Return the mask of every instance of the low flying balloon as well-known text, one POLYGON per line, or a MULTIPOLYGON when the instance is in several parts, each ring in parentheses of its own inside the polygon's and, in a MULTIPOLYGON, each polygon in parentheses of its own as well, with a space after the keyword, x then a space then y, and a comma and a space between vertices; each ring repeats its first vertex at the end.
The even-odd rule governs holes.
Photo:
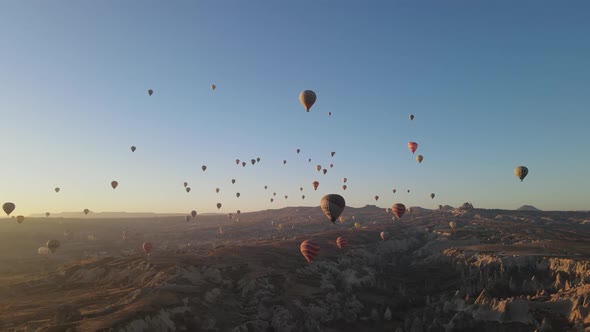
POLYGON ((380 236, 382 240, 387 240, 389 237, 389 233, 387 232, 382 232, 381 231, 380 236))
POLYGON ((452 221, 449 223, 449 226, 453 229, 455 229, 457 225, 456 222, 452 221))
POLYGON ((327 173, 327 169, 323 169, 323 171, 322 171, 324 175, 327 173))
POLYGON ((418 147, 418 144, 415 142, 409 142, 408 145, 409 150, 414 154, 418 147))
POLYGON ((42 247, 38 248, 38 254, 44 256, 48 256, 49 252, 49 249, 46 247, 42 247))
POLYGON ((54 189, 56 193, 59 193, 60 189, 61 188, 57 187, 54 189))
POLYGON ((131 146, 131 148, 130 148, 132 152, 135 152, 136 151, 136 147, 135 146, 131 146))
POLYGON ((198 211, 195 210, 191 211, 191 214, 192 218, 195 218, 197 214, 197 212, 198 211))
POLYGON ((118 182, 116 181, 112 181, 111 184, 112 188, 115 189, 117 188, 118 184, 118 182))
POLYGON ((89 215, 87 214, 91 211, 88 209, 84 209, 83 212, 85 215, 89 215))
POLYGON ((348 189, 347 188, 347 185, 343 185, 342 188, 344 190, 348 189))
POLYGON ((316 101, 317 98, 316 93, 310 90, 306 90, 302 92, 301 92, 299 96, 299 99, 301 103, 305 108, 308 113, 310 109, 313 106, 316 101))
POLYGON ((207 168, 207 167, 208 166, 204 165, 201 167, 204 172, 207 168))
POLYGON ((46 212, 45 215, 47 217, 51 216, 50 215, 50 212, 46 212))
POLYGON ((418 155, 417 157, 416 155, 416 159, 420 164, 423 160, 423 156, 422 155, 418 155))
POLYGON ((528 175, 528 168, 524 166, 519 166, 515 168, 514 172, 515 176, 519 178, 521 181, 522 182, 524 178, 528 175))
POLYGON ((2 207, 4 212, 8 215, 10 215, 15 209, 15 204, 11 202, 5 202, 2 207))
POLYGON ((314 190, 317 190, 318 186, 319 186, 319 182, 318 181, 314 181, 312 184, 314 188, 314 190))
POLYGON ((148 91, 148 95, 151 96, 153 94, 153 90, 149 89, 148 91))
POLYGON ((189 220, 190 222, 191 216, 185 216, 185 219, 188 224, 189 220))
POLYGON ((25 216, 19 215, 16 217, 16 221, 20 224, 24 221, 25 218, 23 217, 25 216))
POLYGON ((348 241, 344 238, 343 237, 339 237, 336 239, 336 243, 339 249, 342 249, 348 245, 348 241))
POLYGON ((241 214, 241 210, 237 210, 237 214, 240 215, 241 214))
POLYGON ((145 253, 149 255, 151 252, 153 248, 153 246, 151 242, 145 242, 142 244, 142 248, 145 253))
POLYGON ((191 188, 190 187, 186 187, 186 189, 185 189, 188 194, 191 190, 191 188))
POLYGON ((400 203, 397 203, 392 206, 392 212, 399 220, 402 217, 406 210, 406 208, 404 204, 400 203))
POLYGON ((49 250, 53 255, 60 246, 60 241, 56 240, 49 240, 48 242, 47 240, 46 246, 49 250))
POLYGON ((335 194, 326 195, 321 199, 320 206, 322 210, 328 219, 333 223, 336 221, 343 211, 346 205, 343 197, 339 195, 335 194))
POLYGON ((216 205, 219 210, 222 206, 222 204, 221 203, 217 203, 216 205))
POLYGON ((414 115, 412 113, 410 116, 409 114, 409 119, 412 120, 414 119, 414 115))
POLYGON ((315 242, 311 240, 306 240, 302 242, 300 246, 300 250, 302 254, 309 263, 313 263, 312 262, 317 255, 319 253, 320 249, 319 245, 315 242))
POLYGON ((430 194, 431 199, 433 199, 435 196, 435 194, 433 193, 430 194))

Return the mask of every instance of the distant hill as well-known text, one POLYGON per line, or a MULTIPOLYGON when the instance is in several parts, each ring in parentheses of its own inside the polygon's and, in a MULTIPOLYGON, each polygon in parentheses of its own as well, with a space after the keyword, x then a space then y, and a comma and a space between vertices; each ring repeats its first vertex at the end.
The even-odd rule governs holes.
POLYGON ((538 209, 535 207, 531 205, 523 205, 516 210, 519 211, 535 211, 540 212, 543 210, 538 209))
MULTIPOLYGON (((163 213, 141 212, 101 212, 95 213, 91 211, 87 216, 82 212, 68 212, 52 213, 49 218, 83 218, 90 219, 88 218, 97 219, 110 219, 133 218, 152 218, 161 217, 184 216, 191 213, 182 214, 184 213, 163 213)), ((41 214, 33 214, 29 217, 40 218, 45 218, 45 214, 43 213, 41 214)), ((207 214, 200 214, 203 215, 215 215, 209 213, 207 214)))

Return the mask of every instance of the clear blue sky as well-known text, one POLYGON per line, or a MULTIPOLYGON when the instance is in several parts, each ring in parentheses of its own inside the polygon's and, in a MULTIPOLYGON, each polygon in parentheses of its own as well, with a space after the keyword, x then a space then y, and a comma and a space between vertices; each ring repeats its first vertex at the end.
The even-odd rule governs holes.
POLYGON ((388 207, 397 202, 427 207, 471 201, 478 208, 513 208, 530 203, 542 209, 589 210, 590 185, 590 28, 589 1, 69 1, 0 1, 0 117, 3 125, 0 131, 0 202, 12 201, 18 206, 14 214, 90 210, 96 211, 215 212, 217 201, 223 204, 222 212, 246 211, 294 205, 317 205, 324 193, 341 193, 352 207, 375 203, 372 196, 379 195, 378 206, 388 207), (314 89, 319 100, 307 114, 297 99, 303 89, 314 89), (417 141, 425 162, 418 164, 407 148, 407 141, 417 141), (522 184, 512 173, 517 165, 526 165, 531 172, 522 184), (234 159, 248 160, 261 156, 261 164, 236 167, 234 159), (328 166, 331 161, 335 165, 326 176, 315 171, 315 165, 328 166), (349 178, 347 191, 341 191, 342 177, 349 178), (181 184, 187 180, 193 190, 188 195, 181 184), (109 187, 112 179, 121 183, 115 191, 109 187), (311 182, 320 180, 320 188, 314 193, 311 182), (302 201, 299 187, 303 186, 306 199, 302 201), (57 195, 52 189, 58 185, 63 190, 57 195), (273 204, 269 202, 273 192, 278 193, 273 204), (147 88, 156 92, 149 98, 147 88))

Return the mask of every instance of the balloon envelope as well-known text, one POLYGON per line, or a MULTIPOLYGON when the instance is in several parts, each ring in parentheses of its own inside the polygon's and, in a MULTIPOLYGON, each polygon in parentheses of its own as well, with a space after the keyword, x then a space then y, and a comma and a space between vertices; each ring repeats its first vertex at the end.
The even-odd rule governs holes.
POLYGON ((306 240, 302 242, 300 246, 300 250, 302 254, 309 263, 311 263, 317 255, 319 253, 320 249, 319 245, 315 242, 311 240, 306 240))
POLYGON ((153 247, 152 243, 150 242, 145 242, 142 244, 142 248, 145 253, 148 254, 152 251, 153 247))
POLYGON ((409 150, 413 153, 417 150, 418 146, 419 145, 415 142, 409 142, 408 145, 409 150))
POLYGON ((195 210, 191 211, 191 214, 192 218, 195 218, 197 214, 197 212, 198 211, 195 210))
POLYGON ((46 247, 42 247, 38 248, 38 254, 43 256, 47 256, 49 253, 49 249, 46 247))
POLYGON ((342 249, 348 245, 348 243, 346 239, 342 237, 338 237, 336 241, 336 243, 339 249, 342 249))
POLYGON ((112 188, 115 189, 117 188, 118 184, 118 182, 116 181, 112 181, 111 184, 112 188))
POLYGON ((311 90, 305 90, 299 94, 299 99, 301 103, 305 108, 308 113, 310 109, 313 106, 316 101, 317 97, 315 93, 311 90))
POLYGON ((148 91, 148 95, 151 96, 153 94, 153 90, 149 89, 148 91))
POLYGON ((519 178, 521 181, 522 182, 524 178, 528 175, 528 168, 524 166, 519 166, 515 168, 514 172, 515 176, 519 178))
POLYGON ((15 204, 11 202, 5 202, 2 207, 4 212, 8 215, 10 215, 15 209, 15 204))
POLYGON ((392 212, 399 220, 402 217, 406 210, 406 208, 404 204, 400 203, 397 203, 392 206, 392 212))
POLYGON ((317 190, 318 186, 319 186, 319 182, 318 181, 314 181, 312 184, 314 188, 314 190, 317 190))
POLYGON ((416 159, 420 164, 423 160, 423 156, 422 155, 418 155, 416 158, 416 159))
POLYGON ((334 223, 342 213, 345 207, 345 201, 343 197, 339 195, 335 194, 326 195, 321 199, 320 206, 322 210, 328 219, 334 223))
POLYGON ((134 152, 136 151, 136 147, 135 146, 131 146, 131 151, 134 152))
POLYGON ((46 246, 49 250, 51 253, 55 253, 55 252, 60 246, 60 241, 56 240, 49 240, 46 244, 46 246))

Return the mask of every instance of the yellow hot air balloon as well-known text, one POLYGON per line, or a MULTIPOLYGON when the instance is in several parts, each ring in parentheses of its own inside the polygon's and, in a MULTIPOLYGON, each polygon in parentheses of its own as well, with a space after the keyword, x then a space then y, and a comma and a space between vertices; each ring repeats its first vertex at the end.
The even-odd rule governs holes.
POLYGON ((519 178, 521 181, 522 182, 524 178, 528 175, 528 168, 524 166, 519 166, 515 168, 514 172, 515 176, 519 178))
POLYGON ((306 90, 302 92, 301 92, 299 96, 299 99, 301 103, 305 108, 308 113, 310 109, 313 106, 316 101, 317 98, 316 93, 310 90, 306 90))

